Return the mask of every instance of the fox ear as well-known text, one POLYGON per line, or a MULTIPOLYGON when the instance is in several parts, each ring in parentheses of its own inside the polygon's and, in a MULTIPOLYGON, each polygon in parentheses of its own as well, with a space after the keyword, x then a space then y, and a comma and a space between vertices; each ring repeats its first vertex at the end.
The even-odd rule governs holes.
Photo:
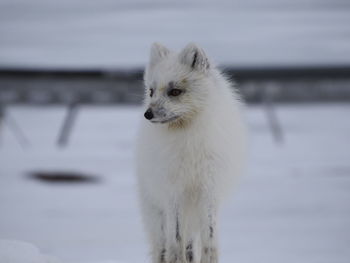
POLYGON ((157 43, 153 43, 151 47, 150 58, 150 66, 154 66, 155 65, 163 58, 167 56, 170 52, 171 51, 164 46, 156 42, 157 43))
POLYGON ((210 67, 209 59, 207 57, 203 49, 199 47, 195 44, 194 43, 190 43, 180 52, 179 56, 180 62, 191 67, 193 69, 198 70, 204 72, 206 72, 210 67))

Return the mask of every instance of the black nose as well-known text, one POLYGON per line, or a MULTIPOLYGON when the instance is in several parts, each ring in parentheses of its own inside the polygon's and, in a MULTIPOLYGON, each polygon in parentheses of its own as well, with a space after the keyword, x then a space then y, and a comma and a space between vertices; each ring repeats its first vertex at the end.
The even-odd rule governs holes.
POLYGON ((153 113, 151 109, 149 109, 145 112, 144 117, 149 120, 150 120, 154 117, 153 113))

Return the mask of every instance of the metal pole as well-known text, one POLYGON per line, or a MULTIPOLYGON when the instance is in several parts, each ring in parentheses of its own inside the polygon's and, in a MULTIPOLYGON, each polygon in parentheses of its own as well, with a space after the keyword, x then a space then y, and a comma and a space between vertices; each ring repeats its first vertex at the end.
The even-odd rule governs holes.
POLYGON ((264 108, 266 113, 267 119, 271 132, 272 135, 276 143, 283 143, 284 139, 283 132, 282 128, 277 116, 275 108, 273 102, 273 85, 275 84, 270 83, 265 87, 263 88, 263 92, 262 97, 264 108))
POLYGON ((71 134, 73 127, 74 124, 76 120, 78 112, 78 104, 76 103, 72 103, 70 104, 69 104, 65 118, 63 122, 62 127, 59 134, 58 138, 57 143, 60 147, 65 147, 68 143, 69 138, 71 134))
POLYGON ((22 148, 24 148, 30 145, 29 141, 20 127, 17 123, 16 120, 7 113, 7 115, 5 111, 4 106, 0 105, 0 129, 6 124, 12 132, 17 140, 19 144, 22 148))

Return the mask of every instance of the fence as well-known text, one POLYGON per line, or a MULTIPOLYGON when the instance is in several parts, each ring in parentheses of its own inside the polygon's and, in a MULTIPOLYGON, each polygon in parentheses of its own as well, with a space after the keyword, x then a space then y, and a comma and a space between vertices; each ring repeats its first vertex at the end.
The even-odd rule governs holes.
MULTIPOLYGON (((22 70, 0 70, 0 123, 7 124, 22 146, 28 145, 29 141, 14 119, 6 114, 6 106, 13 104, 62 104, 67 106, 67 113, 61 127, 57 141, 58 146, 66 146, 78 114, 80 104, 114 104, 118 103, 137 104, 141 103, 143 94, 142 79, 142 70, 122 71, 80 70, 71 71, 61 70, 22 70)), ((277 117, 273 106, 275 102, 350 102, 350 67, 296 67, 294 68, 232 68, 224 69, 226 75, 234 79, 241 94, 247 103, 263 103, 267 118, 270 125, 271 133, 277 142, 283 142, 283 131, 277 117)))

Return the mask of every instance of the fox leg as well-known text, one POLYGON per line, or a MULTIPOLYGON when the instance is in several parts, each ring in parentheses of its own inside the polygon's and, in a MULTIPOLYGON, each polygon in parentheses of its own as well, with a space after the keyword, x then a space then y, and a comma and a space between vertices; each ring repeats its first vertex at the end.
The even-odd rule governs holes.
POLYGON ((142 200, 142 208, 144 224, 147 232, 150 244, 152 261, 154 263, 165 263, 165 252, 166 254, 165 245, 165 216, 163 211, 145 200, 142 200))
POLYGON ((183 225, 184 219, 183 212, 179 206, 177 202, 176 204, 172 204, 168 207, 166 215, 166 243, 167 241, 166 250, 166 263, 181 263, 185 262, 184 243, 183 244, 184 232, 184 223, 183 225))
POLYGON ((197 210, 195 205, 194 207, 191 203, 187 208, 186 214, 186 218, 185 233, 184 237, 185 253, 186 263, 199 263, 200 261, 200 255, 198 250, 199 232, 199 220, 197 210))
POLYGON ((201 263, 218 263, 218 255, 217 222, 217 206, 213 200, 206 199, 202 201, 199 208, 201 212, 200 213, 200 224, 201 246, 201 263))

